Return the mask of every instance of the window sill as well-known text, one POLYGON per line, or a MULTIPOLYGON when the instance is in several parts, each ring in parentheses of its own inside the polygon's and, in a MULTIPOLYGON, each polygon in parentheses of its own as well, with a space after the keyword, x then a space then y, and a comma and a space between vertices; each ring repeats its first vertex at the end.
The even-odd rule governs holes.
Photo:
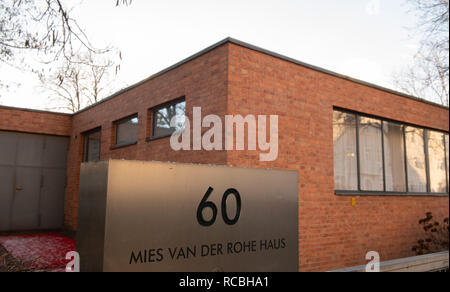
POLYGON ((372 191, 350 191, 340 190, 336 190, 335 189, 334 194, 340 196, 403 196, 422 196, 443 197, 447 197, 450 195, 447 193, 435 193, 413 192, 394 192, 372 191))
POLYGON ((137 141, 134 142, 124 143, 116 145, 110 147, 110 150, 114 150, 119 148, 128 147, 126 146, 136 145, 137 143, 137 141))
POLYGON ((166 138, 171 136, 173 134, 170 134, 166 135, 157 136, 146 138, 146 142, 148 142, 161 139, 166 138))

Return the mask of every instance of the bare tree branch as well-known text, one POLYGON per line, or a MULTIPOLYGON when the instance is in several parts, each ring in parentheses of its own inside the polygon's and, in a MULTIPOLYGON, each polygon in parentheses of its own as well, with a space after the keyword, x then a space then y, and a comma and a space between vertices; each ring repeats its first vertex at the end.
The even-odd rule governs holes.
POLYGON ((75 112, 87 106, 99 101, 112 91, 109 90, 114 87, 110 83, 113 75, 114 67, 114 62, 109 59, 101 57, 90 52, 86 52, 76 58, 76 62, 72 62, 68 60, 64 59, 56 72, 50 76, 40 75, 40 79, 42 88, 51 92, 50 97, 53 109, 57 108, 67 110, 68 108, 70 112, 75 112))
POLYGON ((414 62, 393 76, 394 84, 401 90, 416 96, 434 101, 446 106, 449 105, 449 6, 449 0, 409 0, 408 3, 412 4, 413 8, 412 12, 416 14, 419 20, 417 26, 414 31, 422 36, 421 44, 419 49, 414 58, 414 62))
MULTIPOLYGON (((61 0, 0 0, 0 67, 6 64, 25 71, 43 74, 41 68, 45 64, 52 64, 65 59, 69 62, 79 62, 77 56, 81 51, 88 51, 95 55, 100 55, 118 51, 113 48, 97 48, 92 44, 83 28, 72 16, 73 7, 68 7, 67 1, 61 0)), ((131 5, 131 0, 111 0, 112 5, 131 5)))

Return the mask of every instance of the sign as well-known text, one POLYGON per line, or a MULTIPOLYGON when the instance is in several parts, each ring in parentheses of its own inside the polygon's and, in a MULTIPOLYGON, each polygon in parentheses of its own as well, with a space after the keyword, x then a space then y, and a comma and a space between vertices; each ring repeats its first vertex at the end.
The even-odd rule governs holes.
POLYGON ((298 271, 298 173, 293 171, 240 168, 219 166, 116 160, 82 164, 81 171, 77 239, 77 250, 80 254, 81 271, 223 271, 227 272, 262 271, 298 271))

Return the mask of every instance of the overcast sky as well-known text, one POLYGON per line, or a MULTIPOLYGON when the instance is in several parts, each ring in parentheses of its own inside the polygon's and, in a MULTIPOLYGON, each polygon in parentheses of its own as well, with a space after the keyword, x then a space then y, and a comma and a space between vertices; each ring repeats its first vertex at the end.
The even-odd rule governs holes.
MULTIPOLYGON (((92 42, 98 47, 105 45, 113 45, 122 51, 123 58, 120 72, 114 83, 115 91, 139 81, 227 37, 231 37, 287 56, 314 65, 369 82, 392 88, 392 74, 410 62, 418 46, 418 36, 412 37, 410 28, 414 27, 417 20, 410 14, 404 0, 227 0, 220 1, 208 0, 151 0, 134 0, 129 7, 115 7, 115 0, 85 1, 77 5, 72 15, 86 31, 92 42)), ((40 90, 36 81, 18 72, 2 67, 1 78, 5 81, 14 81, 22 84, 19 88, 1 92, 0 102, 5 105, 42 109, 48 108, 47 96, 40 90)))

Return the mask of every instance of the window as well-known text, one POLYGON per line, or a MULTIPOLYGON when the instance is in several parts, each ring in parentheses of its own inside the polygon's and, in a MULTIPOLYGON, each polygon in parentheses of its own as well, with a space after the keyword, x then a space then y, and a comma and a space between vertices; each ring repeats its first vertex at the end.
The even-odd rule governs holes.
POLYGON ((156 107, 152 109, 152 138, 156 138, 170 136, 173 132, 184 129, 185 123, 185 110, 186 104, 184 98, 183 99, 179 99, 163 105, 156 107), (171 123, 172 119, 174 119, 174 123, 172 126, 171 123))
POLYGON ((446 157, 446 172, 447 188, 447 192, 449 192, 450 185, 449 178, 449 143, 449 135, 447 134, 444 135, 445 148, 446 152, 445 151, 446 157))
POLYGON ((115 146, 123 146, 133 144, 137 142, 138 120, 137 114, 134 115, 115 122, 115 146))
POLYGON ((334 153, 334 168, 335 188, 341 190, 358 190, 357 179, 356 141, 356 115, 338 111, 334 111, 333 131, 334 153))
POLYGON ((360 180, 361 190, 383 191, 383 167, 382 162, 381 121, 379 120, 366 117, 359 117, 358 132, 359 130, 359 142, 360 176, 360 180))
POLYGON ((427 192, 426 164, 425 158, 424 137, 424 130, 415 127, 407 126, 405 129, 406 151, 407 161, 408 189, 411 192, 427 192))
POLYGON ((334 109, 333 115, 334 172, 335 194, 378 194, 382 193, 422 195, 427 194, 448 195, 449 183, 449 142, 447 133, 416 127, 347 111, 334 109))
POLYGON ((433 192, 443 193, 447 191, 446 167, 445 154, 445 144, 444 137, 443 133, 438 132, 434 131, 428 131, 427 143, 427 147, 429 155, 429 159, 430 191, 433 192))
POLYGON ((399 192, 406 192, 405 160, 403 130, 403 125, 391 122, 383 121, 383 131, 384 153, 385 184, 386 191, 399 192))
POLYGON ((84 162, 99 161, 100 159, 101 134, 101 130, 100 128, 96 128, 96 129, 83 133, 83 157, 82 161, 84 162))

